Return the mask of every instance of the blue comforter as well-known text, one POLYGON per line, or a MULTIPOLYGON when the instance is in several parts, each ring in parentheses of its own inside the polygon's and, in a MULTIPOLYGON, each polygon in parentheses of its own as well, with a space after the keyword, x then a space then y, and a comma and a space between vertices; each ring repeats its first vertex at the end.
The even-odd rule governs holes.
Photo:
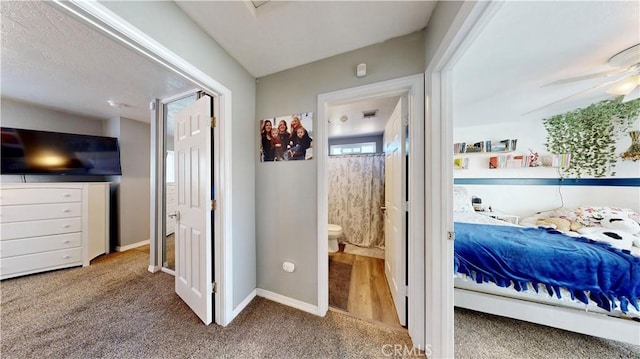
POLYGON ((640 258, 601 242, 595 242, 586 238, 573 238, 552 229, 475 224, 455 222, 455 268, 457 272, 462 273, 474 279, 479 283, 491 281, 502 287, 512 286, 519 291, 525 289, 530 282, 538 292, 538 286, 543 285, 550 294, 561 298, 560 287, 569 290, 573 299, 577 299, 586 304, 589 297, 600 307, 609 311, 617 307, 616 299, 622 312, 627 312, 629 303, 639 311, 640 283, 640 258))

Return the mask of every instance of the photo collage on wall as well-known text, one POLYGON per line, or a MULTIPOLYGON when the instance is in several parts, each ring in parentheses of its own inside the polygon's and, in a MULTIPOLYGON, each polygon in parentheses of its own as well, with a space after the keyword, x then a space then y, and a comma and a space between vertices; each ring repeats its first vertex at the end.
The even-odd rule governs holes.
POLYGON ((259 125, 260 147, 260 162, 267 162, 301 160, 309 160, 313 158, 312 134, 313 124, 313 112, 302 113, 260 120, 259 125))

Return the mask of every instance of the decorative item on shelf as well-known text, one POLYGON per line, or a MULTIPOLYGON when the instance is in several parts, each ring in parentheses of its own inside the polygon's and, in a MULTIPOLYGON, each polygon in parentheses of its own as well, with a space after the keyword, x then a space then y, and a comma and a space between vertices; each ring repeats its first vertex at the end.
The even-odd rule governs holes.
POLYGON ((621 156, 623 160, 630 160, 635 161, 640 160, 640 131, 636 130, 628 132, 630 136, 632 141, 631 145, 621 156))
POLYGON ((468 158, 455 158, 454 161, 454 169, 467 169, 469 160, 468 158))
POLYGON ((537 152, 533 152, 533 150, 529 149, 529 150, 531 154, 527 156, 527 163, 526 167, 536 167, 540 166, 540 160, 539 155, 537 152))
POLYGON ((477 196, 472 196, 472 205, 475 211, 482 211, 483 209, 482 202, 481 198, 475 197, 477 196))

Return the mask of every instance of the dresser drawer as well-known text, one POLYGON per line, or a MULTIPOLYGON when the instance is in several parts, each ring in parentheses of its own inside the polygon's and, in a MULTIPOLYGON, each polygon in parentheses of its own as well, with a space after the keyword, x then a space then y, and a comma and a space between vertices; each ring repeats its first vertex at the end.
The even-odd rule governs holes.
POLYGON ((70 233, 68 234, 56 235, 41 237, 37 237, 22 239, 5 240, 0 242, 0 258, 4 258, 57 250, 72 248, 82 246, 82 237, 81 233, 70 233))
POLYGON ((4 241, 5 240, 43 236, 67 233, 80 232, 82 229, 82 219, 77 217, 72 218, 47 220, 43 220, 36 222, 21 222, 5 223, 0 226, 0 240, 4 241))
POLYGON ((40 253, 0 259, 0 277, 3 279, 20 275, 48 270, 62 268, 77 265, 82 265, 82 248, 67 249, 40 253))
POLYGON ((82 189, 78 188, 10 188, 0 191, 0 202, 3 206, 12 205, 34 204, 53 203, 78 202, 82 201, 82 189))
POLYGON ((82 204, 79 202, 73 202, 69 203, 47 204, 26 205, 4 206, 0 207, 0 222, 5 223, 23 221, 28 221, 63 218, 78 217, 82 217, 82 204))

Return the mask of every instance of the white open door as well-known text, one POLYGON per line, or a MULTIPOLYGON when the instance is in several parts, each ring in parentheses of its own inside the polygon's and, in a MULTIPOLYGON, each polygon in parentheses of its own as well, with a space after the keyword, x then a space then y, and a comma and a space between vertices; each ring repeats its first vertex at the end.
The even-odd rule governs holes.
POLYGON ((213 317, 212 240, 211 215, 211 97, 205 96, 180 111, 176 116, 174 130, 176 201, 176 210, 174 214, 176 219, 175 230, 175 291, 179 296, 196 314, 206 324, 211 324, 213 317))
POLYGON ((400 323, 406 326, 406 227, 405 222, 406 214, 405 207, 406 175, 405 148, 406 136, 402 119, 407 117, 406 108, 402 102, 407 100, 403 96, 398 102, 386 126, 384 136, 385 166, 385 273, 396 309, 400 323))

